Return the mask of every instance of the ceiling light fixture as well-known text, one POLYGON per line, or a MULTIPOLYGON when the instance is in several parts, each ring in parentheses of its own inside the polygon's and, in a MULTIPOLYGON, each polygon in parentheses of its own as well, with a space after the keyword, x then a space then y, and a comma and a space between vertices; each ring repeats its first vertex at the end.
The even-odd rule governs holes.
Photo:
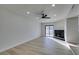
POLYGON ((40 22, 44 22, 46 21, 42 21, 40 22))
POLYGON ((30 12, 28 11, 25 13, 30 14, 30 12))
POLYGON ((55 4, 52 4, 52 7, 55 7, 55 4))

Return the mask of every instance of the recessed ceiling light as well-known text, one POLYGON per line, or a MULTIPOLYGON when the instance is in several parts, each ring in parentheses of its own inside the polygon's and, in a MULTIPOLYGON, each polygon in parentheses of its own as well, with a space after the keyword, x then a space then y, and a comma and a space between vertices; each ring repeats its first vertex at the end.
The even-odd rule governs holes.
POLYGON ((44 22, 46 21, 42 21, 40 22, 44 22))
POLYGON ((52 4, 52 7, 55 7, 55 4, 52 4))
POLYGON ((30 14, 30 12, 28 11, 25 13, 30 14))

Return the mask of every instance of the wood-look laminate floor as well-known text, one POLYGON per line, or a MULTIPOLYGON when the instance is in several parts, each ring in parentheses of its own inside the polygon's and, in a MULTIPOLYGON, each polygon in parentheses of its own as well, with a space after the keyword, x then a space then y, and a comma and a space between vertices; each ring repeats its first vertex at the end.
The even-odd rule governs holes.
POLYGON ((41 37, 41 38, 30 41, 23 44, 10 49, 6 51, 0 53, 2 55, 72 55, 72 54, 71 50, 64 46, 58 43, 53 40, 49 39, 50 38, 41 37))

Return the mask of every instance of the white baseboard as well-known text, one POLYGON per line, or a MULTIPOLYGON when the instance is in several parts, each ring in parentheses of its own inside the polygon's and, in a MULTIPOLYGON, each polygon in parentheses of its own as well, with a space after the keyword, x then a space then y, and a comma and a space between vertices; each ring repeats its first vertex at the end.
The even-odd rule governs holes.
POLYGON ((19 42, 16 44, 10 46, 6 48, 1 49, 0 52, 3 52, 14 47, 18 46, 22 44, 30 41, 36 39, 40 38, 40 36, 37 37, 33 39, 30 39, 25 41, 19 42))

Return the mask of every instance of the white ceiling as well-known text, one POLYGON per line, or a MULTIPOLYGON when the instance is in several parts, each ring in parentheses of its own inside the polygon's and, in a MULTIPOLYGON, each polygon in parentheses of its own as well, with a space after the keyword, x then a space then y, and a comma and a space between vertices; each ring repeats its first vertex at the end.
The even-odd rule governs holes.
POLYGON ((79 4, 75 4, 74 6, 69 13, 68 16, 69 17, 79 16, 79 4))
POLYGON ((43 22, 52 22, 66 18, 66 17, 68 14, 72 6, 72 4, 56 4, 55 7, 52 7, 51 4, 16 4, 12 5, 0 5, 0 6, 5 8, 11 11, 20 15, 27 16, 25 17, 30 16, 28 17, 32 16, 36 16, 35 17, 40 19, 40 16, 37 15, 42 11, 45 10, 45 12, 49 17, 50 15, 51 19, 46 19, 44 20, 42 19, 43 22), (28 15, 25 13, 28 11, 30 11, 30 14, 28 15), (56 16, 53 15, 56 14, 56 16))

